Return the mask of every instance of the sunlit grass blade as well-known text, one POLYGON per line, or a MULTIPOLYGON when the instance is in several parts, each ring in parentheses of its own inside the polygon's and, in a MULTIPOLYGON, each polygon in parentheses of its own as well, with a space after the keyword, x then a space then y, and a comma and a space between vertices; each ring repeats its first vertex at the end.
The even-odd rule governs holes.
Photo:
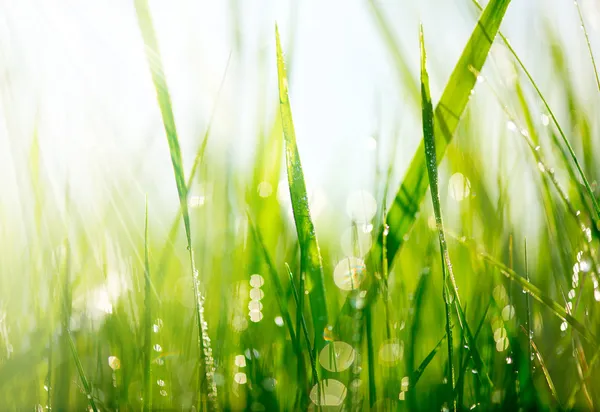
POLYGON ((598 349, 600 343, 597 337, 590 332, 586 327, 566 311, 562 305, 546 295, 536 286, 531 283, 514 271, 487 253, 473 246, 466 240, 454 235, 449 232, 445 232, 450 236, 463 245, 474 250, 477 255, 497 269, 502 274, 514 282, 523 290, 537 301, 541 303, 549 309, 559 318, 566 322, 583 337, 598 349))
POLYGON ((435 357, 441 347, 443 342, 447 335, 444 335, 439 341, 436 345, 431 351, 423 360, 419 365, 412 373, 410 376, 410 387, 413 391, 417 383, 428 366, 435 357))
MULTIPOLYGON (((448 380, 453 398, 453 408, 456 412, 457 407, 454 395, 455 387, 453 357, 453 346, 451 318, 451 305, 448 287, 448 275, 453 278, 452 266, 447 248, 442 219, 439 193, 438 186, 438 178, 436 154, 436 145, 434 133, 434 116, 429 87, 429 78, 426 66, 426 53, 425 49, 423 28, 421 25, 420 30, 421 83, 422 125, 425 152, 429 184, 439 239, 442 270, 443 277, 442 284, 442 292, 445 309, 446 329, 448 357, 448 380)), ((453 297, 457 300, 457 296, 453 297)))
MULTIPOLYGON (((203 163, 207 146, 212 129, 215 113, 218 106, 218 102, 226 79, 231 59, 231 54, 230 54, 216 95, 216 99, 200 145, 197 150, 188 179, 186 183, 187 193, 188 194, 197 176, 199 167, 203 163)), ((167 258, 169 257, 169 249, 175 242, 180 226, 180 220, 184 210, 180 208, 171 225, 166 243, 161 254, 161 259, 158 266, 158 272, 160 273, 164 270, 167 258)))
POLYGON ((92 389, 90 384, 86 377, 81 361, 79 357, 78 352, 70 332, 67 328, 67 334, 69 345, 72 355, 73 359, 74 359, 81 383, 84 389, 89 405, 93 412, 97 412, 98 410, 94 399, 92 395, 92 389))
POLYGON ((583 16, 579 2, 579 0, 573 0, 574 4, 577 10, 578 15, 580 22, 580 26, 584 34, 585 39, 592 66, 594 73, 597 87, 600 92, 600 79, 593 52, 585 22, 583 16))
MULTIPOLYGON (((529 339, 531 347, 541 369, 547 384, 552 396, 558 405, 558 409, 561 410, 563 409, 560 401, 554 384, 548 369, 547 368, 543 358, 538 348, 533 339, 529 339)), ((524 327, 522 330, 525 334, 527 332, 524 327)))
MULTIPOLYGON (((536 82, 510 43, 510 41, 500 32, 498 33, 505 45, 513 56, 527 77, 545 107, 562 140, 568 151, 569 155, 575 166, 589 196, 595 212, 595 219, 596 221, 600 220, 600 208, 591 186, 570 143, 565 134, 554 112, 549 105, 544 95, 539 88, 536 82)), ((481 11, 482 7, 478 0, 471 0, 481 11)))
POLYGON ((151 369, 152 345, 152 292, 151 294, 152 284, 150 270, 148 236, 148 204, 146 198, 145 215, 144 240, 144 304, 145 308, 144 317, 144 336, 143 379, 143 411, 147 412, 152 410, 152 392, 151 377, 152 373, 151 369))
POLYGON ((310 362, 313 375, 313 383, 318 384, 319 382, 319 377, 315 358, 310 348, 310 338, 305 318, 302 313, 299 307, 300 301, 299 293, 295 286, 293 274, 288 264, 286 262, 286 268, 290 282, 290 286, 292 290, 292 294, 298 311, 301 313, 300 318, 300 322, 304 337, 307 342, 308 352, 310 362))
MULTIPOLYGON (((469 360, 469 356, 466 356, 460 366, 457 382, 457 393, 458 405, 461 406, 464 394, 464 390, 465 376, 469 360)), ((485 310, 478 325, 474 335, 472 341, 476 343, 481 332, 483 326, 485 322, 489 309, 491 305, 492 301, 490 299, 490 303, 487 305, 485 310)), ((479 356, 478 352, 476 352, 475 356, 479 356)), ((466 349, 470 352, 470 347, 466 349)), ((477 360, 473 362, 477 364, 477 360)), ((479 357, 479 363, 481 360, 479 357)))
POLYGON ((217 388, 214 379, 214 366, 210 339, 208 333, 208 326, 204 314, 204 297, 200 290, 200 282, 193 255, 189 211, 188 213, 187 195, 188 189, 185 178, 180 146, 176 129, 170 94, 169 93, 159 52, 157 40, 153 25, 147 0, 135 0, 135 6, 139 25, 146 48, 146 53, 155 88, 169 147, 184 225, 192 273, 195 305, 198 331, 198 343, 200 354, 202 358, 205 378, 201 380, 206 386, 205 391, 212 410, 218 409, 217 388))
POLYGON ((315 232, 315 228, 310 215, 307 191, 297 146, 296 139, 288 93, 288 86, 284 58, 277 26, 276 28, 277 68, 278 75, 279 95, 283 134, 285 139, 286 164, 289 188, 301 255, 301 275, 306 272, 308 282, 309 298, 314 327, 315 343, 315 349, 319 351, 324 345, 323 333, 328 322, 327 307, 322 260, 315 232))
POLYGON ((259 246, 258 251, 261 252, 263 259, 266 264, 270 278, 273 284, 277 299, 277 303, 280 310, 291 340, 294 346, 298 350, 300 347, 299 342, 296 334, 294 330, 291 316, 287 306, 287 301, 285 292, 277 271, 275 268, 271 258, 263 243, 262 238, 249 214, 248 213, 249 226, 256 244, 259 246))
POLYGON ((406 60, 405 56, 398 41, 396 40, 390 23, 385 16, 380 4, 375 0, 368 0, 371 9, 377 24, 388 50, 392 56, 399 78, 401 85, 408 88, 408 94, 410 102, 415 108, 420 107, 420 95, 418 83, 414 79, 406 60))
MULTIPOLYGON (((476 80, 472 73, 473 70, 479 72, 482 68, 509 4, 511 0, 492 0, 488 4, 480 18, 452 73, 435 111, 436 158, 439 163, 443 157, 447 146, 451 141, 467 104, 476 80)), ((422 200, 427 190, 425 149, 422 143, 413 157, 405 176, 386 217, 387 225, 381 228, 375 242, 365 259, 369 275, 362 284, 368 289, 367 298, 367 305, 375 298, 378 285, 374 280, 373 274, 379 272, 384 253, 383 240, 386 236, 386 246, 385 250, 387 262, 391 265, 404 242, 405 237, 413 226, 422 200)), ((347 313, 351 307, 351 295, 344 304, 343 313, 347 313)))
MULTIPOLYGON (((471 72, 473 68, 480 72, 486 59, 510 0, 492 0, 488 4, 480 18, 452 73, 440 100, 434 112, 435 116, 436 156, 438 163, 443 158, 447 145, 452 139, 462 114, 467 104, 476 80, 471 72)), ((412 160, 387 216, 389 228, 387 243, 387 254, 388 260, 391 264, 404 241, 404 237, 412 227, 421 202, 426 192, 428 184, 425 174, 427 170, 424 145, 421 143, 412 160)), ((383 229, 380 234, 369 255, 368 263, 372 269, 382 261, 382 241, 383 229)))

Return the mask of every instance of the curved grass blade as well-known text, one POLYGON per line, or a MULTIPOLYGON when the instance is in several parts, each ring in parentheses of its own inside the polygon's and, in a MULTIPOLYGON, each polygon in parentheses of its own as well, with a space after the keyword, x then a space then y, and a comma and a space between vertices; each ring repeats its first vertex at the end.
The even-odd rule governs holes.
POLYGON ((276 25, 277 68, 280 106, 283 133, 285 140, 286 164, 289 188, 295 222, 301 254, 301 272, 308 274, 308 282, 309 298, 314 326, 315 340, 315 350, 321 349, 324 345, 323 333, 328 322, 326 299, 322 261, 313 223, 310 216, 307 191, 297 146, 288 91, 285 63, 278 30, 276 25))
POLYGON ((77 350, 69 329, 67 327, 66 333, 69 344, 70 349, 76 365, 80 379, 90 406, 93 412, 97 412, 98 409, 92 396, 91 386, 88 381, 85 375, 82 364, 78 355, 77 350))
MULTIPOLYGON (((451 393, 454 393, 455 389, 453 358, 453 345, 451 319, 451 305, 449 293, 447 286, 448 282, 448 274, 453 278, 452 270, 452 266, 447 248, 443 225, 438 187, 438 180, 435 139, 434 130, 434 116, 429 87, 429 78, 426 67, 426 53, 425 49, 423 28, 421 24, 420 31, 421 83, 422 115, 422 123, 425 152, 430 189, 436 223, 438 231, 443 276, 442 291, 445 309, 446 329, 448 357, 448 383, 451 387, 451 393)), ((453 395, 453 408, 456 412, 457 407, 455 398, 453 395)))
POLYGON ((249 214, 248 216, 249 227, 256 242, 259 247, 259 251, 261 251, 274 287, 277 298, 277 302, 291 339, 295 347, 299 347, 299 343, 295 332, 294 332, 292 320, 290 313, 289 313, 286 301, 286 294, 279 278, 279 276, 265 247, 262 238, 249 214))
MULTIPOLYGON (((198 147, 186 185, 188 193, 196 177, 198 170, 204 159, 205 153, 212 127, 215 114, 228 71, 231 58, 231 54, 230 54, 216 95, 216 99, 201 142, 200 146, 198 147)), ((163 248, 161 255, 160 262, 158 266, 158 273, 162 273, 166 264, 169 254, 167 253, 170 247, 174 244, 180 227, 179 225, 183 210, 179 209, 176 216, 173 221, 170 228, 166 243, 163 248)))
POLYGON ((600 90, 600 79, 592 49, 591 43, 589 39, 588 32, 585 24, 580 5, 579 4, 579 0, 574 0, 574 4, 577 10, 580 22, 580 26, 584 34, 588 51, 594 72, 596 82, 599 92, 600 90))
MULTIPOLYGON (((436 157, 438 162, 443 158, 447 145, 452 139, 462 114, 469 100, 470 93, 476 81, 470 70, 481 71, 493 41, 510 1, 511 0, 491 0, 482 14, 447 84, 443 94, 435 110, 436 157)), ((390 230, 387 239, 387 259, 391 263, 404 242, 403 238, 411 229, 415 220, 421 202, 427 190, 428 182, 425 176, 426 164, 424 144, 421 144, 416 152, 387 216, 390 230)), ((371 264, 371 269, 381 261, 383 252, 382 246, 383 228, 366 261, 371 264)))
MULTIPOLYGON (((554 113, 537 84, 514 49, 511 45, 509 40, 499 31, 498 34, 525 74, 538 95, 553 122, 561 137, 563 142, 566 147, 584 185, 592 203, 596 216, 596 221, 600 220, 600 207, 597 201, 590 184, 580 164, 574 151, 554 113)), ((481 11, 482 7, 478 0, 471 0, 481 11)))
POLYGON ((145 213, 144 242, 144 271, 145 285, 144 290, 145 294, 144 299, 145 306, 144 319, 144 340, 143 391, 143 411, 147 412, 152 410, 152 392, 151 377, 152 373, 151 368, 152 346, 152 307, 151 303, 152 295, 151 291, 152 285, 150 274, 148 238, 148 204, 146 198, 145 213))
MULTIPOLYGON (((310 339, 305 319, 299 306, 300 302, 299 294, 297 290, 293 281, 293 274, 288 264, 286 263, 286 268, 289 278, 293 297, 299 312, 300 312, 301 327, 305 338, 307 342, 307 346, 310 347, 310 339)), ((316 364, 316 360, 311 351, 308 349, 309 360, 310 358, 311 367, 313 375, 314 384, 319 384, 319 378, 316 364)))
MULTIPOLYGON (((537 358, 540 368, 542 371, 552 396, 558 405, 558 410, 563 410, 563 408, 560 401, 554 384, 550 374, 546 366, 543 358, 533 339, 529 338, 530 345, 534 352, 536 358, 537 358)), ((522 333, 527 333, 526 329, 521 326, 522 333)))
POLYGON ((447 335, 444 335, 432 350, 424 359, 418 367, 419 368, 415 369, 410 378, 410 387, 413 388, 417 383, 427 367, 436 355, 441 347, 443 342, 447 335))
POLYGON ((512 281, 516 283, 529 295, 552 311, 556 316, 569 324, 576 331, 596 348, 600 347, 600 340, 594 335, 582 324, 565 310, 563 306, 544 294, 539 288, 531 283, 514 271, 490 255, 470 245, 468 241, 447 231, 446 233, 461 244, 472 250, 484 260, 492 265, 501 273, 512 281))
POLYGON ((393 33, 392 26, 385 16, 383 11, 377 1, 373 0, 368 1, 370 6, 378 27, 380 31, 388 50, 391 54, 399 76, 400 84, 408 87, 408 95, 412 104, 416 107, 420 107, 420 95, 419 88, 412 74, 400 45, 396 40, 393 33))
POLYGON ((210 340, 208 333, 208 325, 204 317, 204 297, 200 290, 200 282, 193 255, 189 214, 187 202, 187 196, 188 188, 186 184, 180 147, 172 107, 171 98, 169 93, 159 52, 156 35, 153 26, 147 0, 135 0, 135 5, 138 22, 146 48, 147 59, 150 67, 169 147, 185 230, 193 281, 196 318, 198 330, 198 344, 203 363, 205 379, 201 380, 205 387, 211 410, 219 409, 217 399, 217 390, 214 378, 214 364, 210 340))

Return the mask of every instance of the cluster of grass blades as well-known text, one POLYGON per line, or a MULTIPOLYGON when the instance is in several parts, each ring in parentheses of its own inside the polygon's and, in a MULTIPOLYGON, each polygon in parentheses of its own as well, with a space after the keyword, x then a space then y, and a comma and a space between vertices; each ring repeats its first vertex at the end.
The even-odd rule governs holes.
MULTIPOLYGON (((291 410, 595 410, 600 403, 598 360, 600 356, 600 265, 596 251, 600 241, 594 138, 598 131, 593 108, 586 107, 572 82, 565 48, 549 33, 549 51, 568 109, 563 118, 500 29, 511 0, 471 1, 481 14, 436 104, 432 101, 424 29, 419 34, 420 77, 413 78, 402 44, 395 38, 392 19, 379 1, 368 4, 401 86, 408 94, 407 108, 420 113, 422 140, 389 206, 387 201, 396 161, 392 153, 389 165, 376 164, 377 213, 369 222, 353 221, 348 229, 350 248, 335 246, 340 240, 322 229, 311 200, 300 157, 304 139, 294 127, 286 57, 277 25, 273 41, 276 54, 267 61, 276 69, 278 100, 273 102, 274 118, 260 135, 254 168, 248 179, 231 166, 211 165, 208 144, 213 117, 200 139, 191 170, 186 174, 172 103, 147 0, 135 0, 135 8, 165 134, 177 190, 177 212, 161 232, 148 197, 143 219, 123 206, 132 198, 116 188, 97 222, 80 214, 66 192, 67 218, 56 218, 57 196, 44 189, 43 154, 35 134, 29 155, 32 195, 32 224, 23 226, 30 246, 25 253, 12 253, 8 232, 0 229, 0 241, 7 244, 1 264, 0 289, 36 295, 29 306, 2 292, 0 305, 0 409, 13 410, 291 410), (497 109, 503 143, 514 149, 534 184, 534 201, 523 213, 540 213, 541 228, 535 238, 512 221, 515 195, 507 188, 515 177, 501 168, 518 163, 482 149, 491 127, 477 119, 493 106, 497 109), (504 47, 518 71, 514 83, 497 82, 483 69, 494 47, 504 47), (477 107, 480 93, 490 98, 487 107, 477 107), (28 273, 25 287, 19 283, 18 273, 28 273), (290 211, 277 199, 289 196, 290 211), (498 164, 499 174, 490 173, 490 164, 498 164), (100 302, 100 316, 89 302, 100 302), (208 199, 195 195, 200 186, 208 199)), ((600 82, 584 14, 577 0, 574 5, 599 93, 600 82)), ((238 54, 243 40, 237 26, 234 40, 238 54)))

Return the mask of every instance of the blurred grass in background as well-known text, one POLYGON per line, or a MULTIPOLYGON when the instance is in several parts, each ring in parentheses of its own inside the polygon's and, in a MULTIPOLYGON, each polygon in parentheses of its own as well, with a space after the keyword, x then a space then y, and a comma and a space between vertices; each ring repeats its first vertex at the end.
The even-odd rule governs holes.
MULTIPOLYGON (((302 75, 295 39, 303 33, 302 4, 291 4, 282 37, 264 31, 269 50, 256 58, 258 85, 238 74, 231 86, 230 62, 245 54, 244 6, 235 1, 228 5, 231 21, 230 54, 211 92, 211 103, 193 128, 188 116, 176 111, 182 85, 169 72, 170 42, 161 42, 161 6, 137 0, 127 22, 139 35, 135 53, 146 53, 143 82, 149 84, 145 99, 154 106, 146 151, 127 140, 128 130, 103 122, 103 109, 89 119, 69 116, 69 104, 89 98, 55 90, 66 117, 49 121, 44 110, 23 83, 28 74, 5 64, 2 88, 4 162, 2 183, 6 189, 0 207, 0 401, 5 410, 340 410, 595 409, 600 401, 597 380, 599 287, 597 181, 599 84, 594 57, 595 12, 591 0, 569 4, 560 20, 532 12, 534 46, 511 43, 498 31, 510 0, 489 0, 483 13, 475 1, 455 2, 462 21, 443 20, 443 6, 419 17, 413 7, 368 1, 364 5, 395 83, 369 93, 400 96, 392 108, 389 98, 374 99, 364 116, 374 132, 358 145, 350 135, 346 147, 332 147, 311 137, 306 106, 295 107, 296 94, 308 105, 292 79, 302 75), (222 108, 221 97, 249 99, 245 87, 258 88, 255 120, 248 124, 233 105, 222 108), (53 126, 77 131, 91 118, 89 147, 68 139, 53 140, 53 126), (409 37, 398 32, 399 9, 412 12, 409 37), (448 58, 446 25, 460 32, 448 58), (418 20, 423 19, 426 36, 419 61, 418 20), (231 131, 239 129, 252 137, 249 143, 231 131), (119 136, 103 143, 103 133, 119 136), (315 163, 325 172, 320 182, 315 163), (35 115, 21 115, 23 106, 35 115)), ((346 99, 365 97, 359 84, 347 83, 344 97, 324 91, 316 105, 325 108, 324 119, 337 119, 346 99)), ((331 33, 338 44, 313 64, 320 70, 337 63, 336 52, 349 47, 339 33, 331 33)), ((117 101, 104 103, 125 118, 140 116, 135 107, 117 101)), ((347 117, 339 127, 345 132, 366 121, 347 117)), ((514 0, 503 24, 510 23, 512 7, 526 7, 514 0)), ((3 33, 13 33, 10 19, 3 33)))

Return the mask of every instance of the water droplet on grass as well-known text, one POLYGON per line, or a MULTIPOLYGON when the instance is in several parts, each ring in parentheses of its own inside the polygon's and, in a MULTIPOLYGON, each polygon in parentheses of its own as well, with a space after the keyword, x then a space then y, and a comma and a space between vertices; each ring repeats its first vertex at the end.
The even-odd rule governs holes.
POLYGON ((121 365, 120 359, 115 356, 109 356, 108 359, 108 363, 109 367, 113 370, 117 370, 120 369, 121 365))
POLYGON ((244 384, 247 382, 247 378, 246 374, 242 372, 239 372, 234 375, 234 381, 238 384, 244 384))
POLYGON ((340 406, 346 397, 347 391, 345 385, 339 381, 334 379, 323 379, 320 384, 314 385, 310 392, 310 399, 315 405, 324 406, 340 406))
POLYGON ((471 190, 471 185, 469 179, 460 173, 454 173, 450 178, 448 184, 448 192, 451 197, 458 202, 459 202, 466 198, 470 195, 471 190))
POLYGON ((356 257, 348 257, 343 259, 335 266, 333 275, 335 284, 339 288, 348 291, 358 289, 366 274, 366 268, 363 260, 356 257))
POLYGON ((352 346, 345 342, 340 341, 336 341, 328 344, 322 349, 319 355, 319 362, 324 369, 333 372, 340 372, 349 368, 355 360, 356 354, 352 346))

